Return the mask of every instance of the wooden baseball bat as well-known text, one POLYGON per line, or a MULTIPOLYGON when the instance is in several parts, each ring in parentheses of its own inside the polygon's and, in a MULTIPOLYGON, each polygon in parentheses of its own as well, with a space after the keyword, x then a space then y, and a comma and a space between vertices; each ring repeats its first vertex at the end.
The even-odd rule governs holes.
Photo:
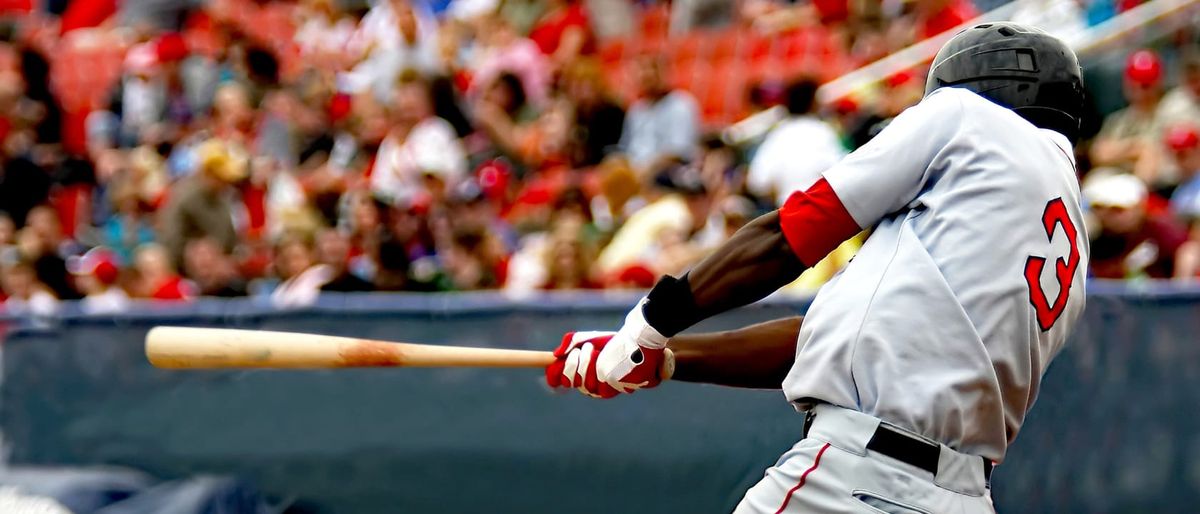
MULTIPOLYGON (((359 367, 510 367, 542 368, 556 360, 552 352, 417 344, 324 335, 255 330, 160 326, 151 329, 146 336, 145 351, 149 360, 155 367, 173 369, 259 368, 309 369, 359 367)), ((674 372, 674 358, 668 352, 660 372, 665 380, 674 372)))

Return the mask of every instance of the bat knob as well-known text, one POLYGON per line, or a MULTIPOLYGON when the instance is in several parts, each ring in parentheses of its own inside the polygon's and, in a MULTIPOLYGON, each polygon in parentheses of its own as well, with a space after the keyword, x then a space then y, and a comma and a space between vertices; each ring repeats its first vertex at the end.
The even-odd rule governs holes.
POLYGON ((671 379, 675 371, 675 365, 676 363, 674 353, 669 349, 664 351, 663 359, 660 367, 659 374, 660 379, 664 381, 671 379))

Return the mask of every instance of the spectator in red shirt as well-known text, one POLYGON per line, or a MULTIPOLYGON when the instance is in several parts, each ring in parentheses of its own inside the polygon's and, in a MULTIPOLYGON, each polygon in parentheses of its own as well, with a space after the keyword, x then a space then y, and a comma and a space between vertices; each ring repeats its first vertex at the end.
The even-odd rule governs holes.
POLYGON ((138 275, 137 292, 136 296, 153 299, 178 301, 189 300, 195 296, 194 287, 185 281, 176 271, 172 264, 167 251, 162 245, 155 243, 150 243, 140 246, 134 256, 136 270, 138 275))
POLYGON ((533 26, 528 36, 551 61, 555 68, 559 68, 574 61, 578 56, 595 53, 595 39, 590 27, 590 18, 581 0, 549 0, 546 11, 533 26))
POLYGON ((1182 247, 1186 252, 1187 230, 1183 225, 1167 215, 1151 215, 1147 209, 1148 190, 1144 183, 1135 176, 1122 173, 1093 177, 1084 182, 1083 194, 1099 222, 1100 230, 1094 232, 1091 247, 1091 266, 1094 277, 1115 279, 1141 278, 1172 278, 1176 271, 1176 259, 1182 247))

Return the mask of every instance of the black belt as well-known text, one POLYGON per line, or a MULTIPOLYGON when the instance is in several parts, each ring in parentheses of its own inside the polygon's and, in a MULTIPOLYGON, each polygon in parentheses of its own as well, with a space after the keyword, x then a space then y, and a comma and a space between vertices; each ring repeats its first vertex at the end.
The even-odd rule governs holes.
MULTIPOLYGON (((884 424, 880 424, 866 446, 867 449, 923 469, 935 475, 938 473, 938 465, 940 457, 940 449, 938 445, 914 438, 884 424)), ((991 460, 984 458, 979 458, 983 463, 985 481, 989 482, 993 466, 991 460)), ((806 437, 816 415, 810 410, 807 415, 804 426, 804 437, 806 437)))

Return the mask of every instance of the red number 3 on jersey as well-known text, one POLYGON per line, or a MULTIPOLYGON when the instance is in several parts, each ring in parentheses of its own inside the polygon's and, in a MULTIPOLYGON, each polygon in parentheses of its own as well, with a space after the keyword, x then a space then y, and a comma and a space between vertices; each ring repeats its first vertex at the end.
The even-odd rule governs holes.
POLYGON ((1046 261, 1046 257, 1028 256, 1024 274, 1030 290, 1030 301, 1036 312, 1037 320, 1042 331, 1047 331, 1052 327, 1065 310, 1073 278, 1080 259, 1077 240, 1077 229, 1069 217, 1063 199, 1057 198, 1047 203, 1042 219, 1048 240, 1052 242, 1056 226, 1061 224, 1070 245, 1069 255, 1064 259, 1060 257, 1056 261, 1056 275, 1060 288, 1057 296, 1052 305, 1048 300, 1042 287, 1040 278, 1046 261))

